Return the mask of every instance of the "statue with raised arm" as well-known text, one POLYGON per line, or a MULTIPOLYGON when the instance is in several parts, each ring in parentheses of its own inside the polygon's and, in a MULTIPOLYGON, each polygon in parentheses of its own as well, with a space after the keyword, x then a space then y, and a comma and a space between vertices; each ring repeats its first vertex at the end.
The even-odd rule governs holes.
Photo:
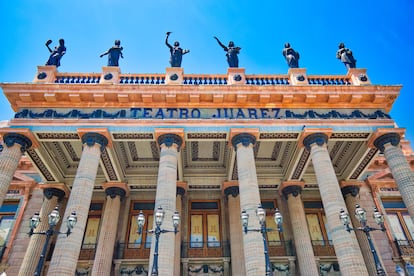
POLYGON ((291 47, 289 43, 285 43, 285 46, 282 52, 283 56, 284 56, 289 67, 290 68, 298 68, 299 66, 299 53, 297 52, 292 48, 291 47))
POLYGON ((105 52, 100 55, 101 59, 104 55, 108 55, 108 61, 107 66, 119 66, 119 57, 123 58, 123 54, 122 53, 123 47, 120 46, 120 40, 115 40, 114 45, 115 46, 113 46, 105 52))
POLYGON ((52 40, 48 40, 45 44, 49 51, 51 53, 47 62, 46 61, 46 65, 53 65, 57 67, 61 66, 60 65, 60 61, 62 57, 66 52, 66 48, 64 44, 64 39, 60 39, 59 42, 59 46, 56 46, 53 51, 49 46, 52 42, 52 40))
POLYGON ((340 47, 339 48, 336 54, 337 59, 340 59, 341 61, 345 65, 347 69, 354 68, 356 67, 356 60, 354 59, 352 51, 350 49, 346 48, 345 47, 344 43, 341 42, 338 47, 340 47))
POLYGON ((185 50, 178 46, 180 45, 178 41, 175 41, 173 46, 168 43, 168 39, 171 32, 167 32, 166 34, 166 38, 165 42, 166 46, 170 49, 170 63, 171 67, 181 67, 182 57, 185 53, 186 54, 190 52, 190 50, 185 50))
POLYGON ((227 47, 215 36, 214 37, 218 43, 226 52, 227 61, 230 68, 238 68, 239 64, 238 66, 239 61, 238 59, 238 55, 241 49, 242 48, 238 47, 235 46, 233 41, 230 41, 227 47))

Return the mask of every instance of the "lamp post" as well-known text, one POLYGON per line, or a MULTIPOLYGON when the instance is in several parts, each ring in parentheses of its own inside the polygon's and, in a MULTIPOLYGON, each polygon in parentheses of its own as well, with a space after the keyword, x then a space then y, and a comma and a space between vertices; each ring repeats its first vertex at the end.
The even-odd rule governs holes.
MULTIPOLYGON (((151 272, 151 276, 158 276, 158 250, 159 238, 162 233, 174 232, 175 235, 178 231, 178 227, 180 222, 180 217, 178 211, 175 211, 172 217, 173 224, 174 230, 161 229, 161 226, 164 219, 165 212, 160 205, 155 212, 155 225, 156 225, 155 229, 152 229, 146 232, 150 233, 154 233, 156 238, 155 240, 155 244, 154 257, 153 264, 151 272)), ((141 210, 137 217, 138 233, 141 234, 145 223, 145 217, 141 210)))
POLYGON ((77 221, 76 211, 72 211, 71 215, 68 216, 67 221, 67 231, 63 233, 54 230, 60 219, 59 211, 57 205, 52 212, 48 216, 48 221, 49 227, 47 231, 38 232, 34 232, 41 220, 38 212, 35 213, 30 220, 30 229, 29 236, 36 234, 42 235, 46 235, 46 239, 40 257, 36 270, 35 275, 41 275, 46 253, 50 239, 54 234, 65 234, 68 236, 70 235, 77 221))
MULTIPOLYGON (((265 208, 264 210, 260 204, 256 210, 256 214, 259 220, 261 227, 259 228, 248 228, 248 224, 249 216, 245 209, 241 213, 241 219, 244 233, 247 234, 248 231, 260 232, 262 235, 264 246, 265 263, 266 271, 266 276, 270 276, 273 275, 272 270, 270 259, 268 252, 268 247, 266 237, 266 233, 274 230, 266 227, 266 213, 265 208)), ((277 231, 282 232, 283 230, 282 226, 283 218, 281 214, 276 207, 274 215, 274 220, 278 228, 277 231)))
POLYGON ((356 204, 355 215, 361 225, 361 227, 354 228, 350 227, 350 218, 348 213, 347 213, 341 208, 339 217, 348 232, 355 231, 360 230, 358 231, 363 231, 366 235, 374 260, 376 267, 377 275, 386 275, 386 274, 382 266, 377 253, 375 247, 371 238, 370 232, 379 230, 384 232, 385 230, 384 219, 383 215, 379 212, 377 208, 374 207, 373 217, 375 221, 381 228, 374 228, 367 225, 367 215, 366 210, 362 208, 359 204, 356 204))

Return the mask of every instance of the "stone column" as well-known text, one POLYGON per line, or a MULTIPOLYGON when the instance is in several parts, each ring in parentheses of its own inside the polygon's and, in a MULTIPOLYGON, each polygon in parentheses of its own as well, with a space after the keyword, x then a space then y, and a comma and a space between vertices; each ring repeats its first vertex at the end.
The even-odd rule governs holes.
MULTIPOLYGON (((102 149, 108 144, 108 140, 105 136, 95 132, 90 132, 83 135, 82 139, 83 149, 80 161, 72 188, 71 195, 68 201, 64 217, 62 218, 67 218, 73 210, 77 212, 77 223, 73 230, 72 234, 67 237, 64 235, 59 235, 57 239, 55 249, 50 264, 48 272, 48 276, 73 276, 76 270, 79 254, 81 249, 82 241, 85 230, 95 181, 102 149)), ((66 231, 66 223, 62 223, 61 232, 66 231)))
MULTIPOLYGON (((164 220, 160 229, 173 230, 172 216, 176 209, 176 192, 177 170, 177 160, 179 151, 182 144, 182 138, 175 134, 163 134, 158 137, 158 143, 160 146, 161 151, 160 156, 160 161, 158 173, 157 187, 154 214, 160 205, 165 213, 164 220)), ((159 275, 173 275, 175 262, 175 235, 172 231, 166 233, 162 233, 159 238, 158 259, 158 271, 159 275)), ((155 235, 152 239, 149 272, 153 267, 155 243, 156 240, 155 235)), ((155 219, 154 221, 153 227, 155 230, 155 219)))
POLYGON ((183 209, 183 198, 186 192, 187 188, 187 183, 185 182, 179 182, 177 183, 176 194, 176 209, 179 213, 181 218, 181 223, 179 227, 180 232, 175 235, 175 252, 174 275, 176 276, 180 276, 181 266, 181 241, 182 239, 185 234, 183 230, 182 223, 184 215, 182 211, 183 209))
POLYGON ((244 257, 243 243, 240 242, 243 238, 242 226, 240 218, 241 211, 240 206, 239 191, 239 187, 237 182, 225 182, 223 185, 223 191, 228 203, 227 209, 229 210, 228 214, 229 218, 229 235, 230 239, 231 261, 232 275, 238 275, 242 276, 246 275, 245 268, 243 263, 244 257))
POLYGON ((328 136, 320 132, 312 132, 303 139, 303 143, 310 152, 310 155, 319 187, 320 193, 324 208, 325 213, 327 220, 327 230, 332 238, 341 271, 342 276, 368 275, 366 267, 354 232, 348 233, 345 229, 339 218, 339 213, 341 209, 347 210, 338 182, 334 169, 332 165, 327 147, 328 136))
MULTIPOLYGON (((32 275, 35 273, 40 257, 43 248, 46 240, 46 235, 35 234, 30 237, 30 241, 28 246, 21 266, 19 272, 19 276, 32 275)), ((48 220, 48 216, 65 196, 65 192, 63 190, 56 188, 47 188, 43 190, 46 200, 44 200, 41 209, 39 213, 41 220, 40 224, 35 230, 35 232, 46 232, 49 227, 48 220)))
POLYGON ((296 182, 283 182, 280 189, 281 193, 287 201, 294 239, 299 269, 302 275, 318 275, 319 271, 318 267, 316 263, 312 244, 305 213, 303 203, 301 199, 301 192, 305 182, 294 181, 296 182))
MULTIPOLYGON (((344 182, 342 182, 341 185, 342 186, 341 190, 346 203, 347 208, 349 213, 352 224, 354 227, 358 227, 360 224, 355 215, 355 207, 357 203, 356 197, 358 194, 360 189, 359 185, 348 185, 344 182)), ((376 267, 375 263, 366 235, 363 231, 355 231, 356 236, 364 259, 369 275, 377 275, 376 267)))
POLYGON ((104 185, 106 196, 106 202, 102 220, 96 252, 91 275, 98 276, 111 275, 113 255, 116 240, 118 221, 121 202, 126 195, 128 190, 127 186, 123 183, 105 183, 104 185))
POLYGON ((374 141, 374 145, 382 152, 383 152, 394 179, 398 187, 400 193, 410 215, 414 221, 414 174, 411 169, 400 147, 400 135, 397 133, 388 133, 379 137, 374 141))
MULTIPOLYGON (((261 202, 257 178, 256 171, 253 148, 257 138, 253 135, 245 132, 241 132, 233 136, 231 142, 236 151, 236 157, 238 169, 238 173, 240 200, 240 206, 241 210, 245 210, 249 216, 249 228, 260 229, 260 224, 257 216, 256 211, 261 202)), ((262 235, 260 232, 252 231, 245 234, 243 234, 244 260, 246 274, 250 276, 257 276, 265 275, 265 261, 264 248, 262 235)))
POLYGON ((19 161, 22 155, 26 150, 32 146, 31 140, 27 137, 21 134, 17 133, 6 133, 3 137, 4 144, 5 146, 2 151, 0 155, 0 205, 1 207, 5 198, 10 184, 17 169, 19 161))

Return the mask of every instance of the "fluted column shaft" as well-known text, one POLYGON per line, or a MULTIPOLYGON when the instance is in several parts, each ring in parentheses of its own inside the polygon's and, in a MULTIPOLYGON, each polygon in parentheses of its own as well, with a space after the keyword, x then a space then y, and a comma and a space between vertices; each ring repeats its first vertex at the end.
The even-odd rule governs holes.
MULTIPOLYGON (((30 241, 23 260, 19 272, 19 276, 34 275, 39 261, 43 246, 45 245, 46 235, 35 234, 30 237, 30 241)), ((39 215, 41 219, 39 226, 36 228, 35 232, 44 232, 49 229, 48 216, 54 209, 58 205, 58 201, 60 201, 65 195, 64 191, 54 188, 48 188, 44 190, 44 194, 46 198, 43 202, 39 215)))
POLYGON ((32 144, 29 138, 23 135, 15 133, 8 133, 3 137, 5 148, 4 146, 3 150, 0 155, 0 205, 1 207, 5 198, 10 184, 17 169, 19 161, 22 155, 32 144))
POLYGON ((315 133, 306 137, 303 142, 309 151, 317 180, 327 220, 327 230, 331 235, 341 271, 342 276, 368 275, 360 249, 354 233, 345 231, 344 227, 339 218, 339 213, 341 209, 347 209, 336 177, 334 169, 332 165, 327 147, 327 136, 322 133, 315 133))
MULTIPOLYGON (((369 243, 367 239, 366 234, 362 231, 355 231, 356 236, 367 268, 369 275, 373 276, 377 274, 376 266, 369 243)), ((359 186, 346 186, 341 189, 344 197, 349 214, 351 214, 350 217, 353 226, 357 228, 360 224, 355 215, 355 207, 357 203, 356 197, 359 192, 359 186)))
POLYGON ((282 192, 284 196, 287 200, 289 210, 289 214, 293 231, 294 241, 298 263, 299 269, 302 275, 319 275, 319 270, 315 258, 312 244, 310 236, 305 213, 303 203, 301 199, 301 192, 302 188, 298 185, 291 185, 285 187, 282 192))
POLYGON ((389 133, 379 137, 375 140, 374 144, 377 148, 383 152, 394 179, 397 185, 403 200, 412 219, 414 220, 414 174, 403 153, 399 146, 400 140, 400 136, 396 133, 389 133))
MULTIPOLYGON (((155 208, 154 212, 160 206, 164 209, 165 214, 161 229, 173 230, 172 214, 174 214, 176 207, 176 192, 177 170, 178 153, 183 140, 178 135, 172 134, 164 134, 157 139, 161 149, 158 175, 155 208)), ((173 232, 169 232, 167 233, 162 233, 159 238, 158 259, 158 275, 173 275, 174 271, 175 247, 175 237, 173 232)), ((154 262, 155 236, 154 234, 151 246, 151 250, 149 270, 151 270, 154 262)), ((154 221, 153 227, 155 230, 155 219, 154 221)))
MULTIPOLYGON (((236 157, 238 169, 238 174, 240 198, 240 208, 246 211, 249 216, 249 228, 260 229, 260 224, 256 212, 257 208, 261 203, 257 177, 253 150, 253 146, 256 140, 254 136, 246 133, 242 133, 233 137, 232 144, 235 148, 237 153, 236 157)), ((244 258, 246 274, 250 276, 260 276, 265 275, 265 259, 262 233, 253 231, 243 235, 244 258)))
POLYGON ((223 191, 227 198, 228 206, 229 223, 231 259, 231 266, 233 275, 238 275, 242 276, 246 275, 245 268, 243 262, 244 256, 243 243, 239 242, 244 239, 243 238, 242 226, 240 218, 241 209, 240 207, 239 190, 239 186, 230 186, 223 191))
MULTIPOLYGON (((94 186, 102 148, 106 146, 108 142, 107 138, 97 133, 87 133, 82 137, 83 149, 79 165, 72 188, 71 194, 65 212, 64 218, 68 217, 72 211, 76 211, 77 215, 77 223, 73 230, 72 234, 67 237, 64 235, 58 235, 54 252, 50 264, 48 274, 50 276, 73 276, 75 273, 78 259, 81 248, 83 236, 85 231, 94 186)), ((66 223, 62 223, 61 230, 66 231, 66 223)))
POLYGON ((96 253, 93 266, 91 275, 98 276, 111 275, 112 263, 114 249, 116 238, 118 221, 121 202, 125 195, 125 190, 118 187, 110 187, 105 190, 106 194, 106 201, 105 208, 100 229, 99 239, 97 244, 96 253))

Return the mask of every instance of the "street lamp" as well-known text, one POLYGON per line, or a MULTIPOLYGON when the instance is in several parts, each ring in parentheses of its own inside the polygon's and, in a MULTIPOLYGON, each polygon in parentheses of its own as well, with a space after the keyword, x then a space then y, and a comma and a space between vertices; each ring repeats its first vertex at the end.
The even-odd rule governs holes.
POLYGON ((383 215, 379 212, 377 208, 374 207, 373 217, 375 221, 381 228, 374 228, 367 225, 367 215, 366 210, 362 208, 359 204, 356 204, 355 215, 362 227, 354 228, 350 227, 350 218, 348 214, 341 208, 339 217, 348 232, 355 231, 359 230, 365 233, 369 243, 370 249, 373 255, 374 260, 376 267, 377 275, 386 275, 378 256, 372 240, 370 234, 371 231, 375 231, 379 230, 384 232, 385 230, 384 219, 383 215))
MULTIPOLYGON (((172 217, 173 224, 174 230, 161 229, 161 226, 164 219, 165 212, 160 205, 155 212, 155 222, 156 228, 151 230, 146 231, 149 233, 155 233, 156 241, 155 239, 155 244, 154 257, 153 264, 151 272, 151 276, 158 276, 158 248, 159 238, 162 233, 173 232, 175 235, 178 231, 178 227, 180 223, 180 217, 178 211, 175 211, 172 217)), ((141 210, 137 217, 138 233, 141 234, 145 223, 145 216, 141 210)))
MULTIPOLYGON (((256 214, 259 220, 261 227, 259 228, 248 228, 248 224, 249 216, 245 209, 241 213, 241 219, 244 233, 247 234, 248 231, 260 232, 262 235, 264 246, 265 263, 266 269, 266 276, 273 275, 272 270, 271 264, 268 252, 268 248, 267 244, 266 235, 267 232, 274 231, 273 229, 266 228, 266 212, 264 208, 260 204, 256 210, 256 214)), ((283 230, 282 226, 283 218, 281 214, 276 207, 274 215, 274 220, 277 226, 277 231, 282 232, 283 230)))
POLYGON ((65 234, 68 236, 70 235, 77 221, 76 211, 73 211, 67 218, 67 231, 64 233, 59 232, 54 230, 60 219, 60 215, 59 212, 57 205, 52 212, 48 216, 48 221, 49 227, 47 231, 37 232, 33 232, 37 228, 41 221, 40 217, 39 212, 35 213, 30 220, 30 229, 29 236, 36 234, 42 235, 46 235, 46 239, 40 257, 36 270, 35 275, 41 275, 46 253, 51 236, 55 234, 65 234))

